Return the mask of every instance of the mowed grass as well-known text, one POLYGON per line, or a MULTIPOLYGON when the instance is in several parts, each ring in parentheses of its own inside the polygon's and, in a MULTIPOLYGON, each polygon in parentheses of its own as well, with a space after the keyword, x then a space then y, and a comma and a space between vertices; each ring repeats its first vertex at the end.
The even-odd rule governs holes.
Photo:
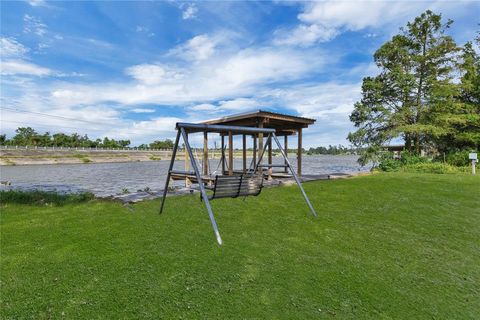
POLYGON ((312 217, 296 186, 265 189, 260 196, 246 199, 223 199, 211 202, 225 245, 217 245, 205 208, 197 196, 168 197, 164 214, 158 215, 159 201, 144 202, 128 208, 116 203, 99 201, 61 206, 4 205, 1 210, 1 319, 37 318, 104 319, 130 318, 175 319, 317 319, 321 318, 446 319, 478 319, 480 312, 480 176, 391 173, 341 180, 305 183, 305 188, 319 214, 317 219, 312 217))

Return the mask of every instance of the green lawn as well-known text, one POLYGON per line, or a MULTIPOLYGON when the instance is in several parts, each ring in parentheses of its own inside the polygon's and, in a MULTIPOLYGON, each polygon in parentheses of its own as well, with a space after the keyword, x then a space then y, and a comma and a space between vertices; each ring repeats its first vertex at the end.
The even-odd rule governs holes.
POLYGON ((257 198, 215 200, 212 204, 224 245, 217 245, 206 210, 197 196, 172 197, 167 200, 165 214, 158 215, 159 201, 144 202, 129 208, 110 202, 94 202, 53 207, 49 206, 3 205, 1 212, 1 292, 0 319, 43 318, 89 318, 244 319, 392 318, 403 319, 478 319, 480 312, 480 176, 412 174, 380 174, 352 179, 306 183, 305 188, 320 216, 313 219, 296 186, 267 189, 257 198))

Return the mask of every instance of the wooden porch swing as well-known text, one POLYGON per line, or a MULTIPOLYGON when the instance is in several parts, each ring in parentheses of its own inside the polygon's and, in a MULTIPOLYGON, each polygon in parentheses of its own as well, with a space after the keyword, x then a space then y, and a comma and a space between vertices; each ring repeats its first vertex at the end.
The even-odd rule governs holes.
POLYGON ((172 174, 194 175, 199 186, 201 198, 205 204, 210 218, 217 241, 221 245, 222 241, 211 206, 209 201, 219 198, 231 198, 253 196, 257 196, 261 193, 263 186, 263 167, 283 167, 289 169, 296 182, 299 187, 304 198, 314 217, 318 216, 317 215, 304 190, 298 177, 292 167, 275 133, 275 129, 234 126, 201 124, 187 123, 176 123, 177 134, 173 150, 160 208, 162 214, 170 180, 172 174), (213 186, 206 186, 198 167, 188 140, 188 133, 198 133, 196 132, 227 134, 249 134, 254 135, 263 134, 267 135, 267 145, 270 145, 272 138, 276 143, 286 163, 281 165, 267 164, 262 164, 262 160, 265 150, 263 148, 257 162, 252 160, 249 170, 242 174, 238 175, 216 175, 213 181, 213 186), (173 167, 180 139, 182 135, 187 155, 188 153, 193 171, 189 171, 173 170, 173 167), (207 195, 207 189, 212 190, 212 195, 207 195))

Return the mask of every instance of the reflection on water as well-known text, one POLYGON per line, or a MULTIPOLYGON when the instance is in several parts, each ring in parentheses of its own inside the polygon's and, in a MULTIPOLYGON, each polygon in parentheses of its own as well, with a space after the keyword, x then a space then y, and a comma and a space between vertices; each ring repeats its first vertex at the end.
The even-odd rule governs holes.
MULTIPOLYGON (((45 190, 54 190, 69 192, 88 190, 99 196, 106 196, 119 193, 125 188, 132 191, 148 188, 157 191, 163 188, 169 164, 169 160, 152 162, 107 163, 85 164, 43 165, 11 166, 1 166, 0 177, 2 181, 11 181, 12 187, 26 189, 35 188, 45 190)), ((325 174, 337 172, 350 173, 369 170, 369 167, 360 167, 356 161, 358 156, 340 156, 318 155, 316 156, 304 156, 302 168, 303 174, 325 174)), ((210 166, 212 174, 219 169, 219 160, 210 160, 210 166)), ((184 164, 183 159, 175 162, 175 169, 183 169, 184 164)), ((242 169, 241 159, 235 159, 233 168, 242 169)), ((283 158, 275 157, 272 163, 283 163, 283 158)), ((296 160, 293 156, 290 160, 296 168, 296 160)))

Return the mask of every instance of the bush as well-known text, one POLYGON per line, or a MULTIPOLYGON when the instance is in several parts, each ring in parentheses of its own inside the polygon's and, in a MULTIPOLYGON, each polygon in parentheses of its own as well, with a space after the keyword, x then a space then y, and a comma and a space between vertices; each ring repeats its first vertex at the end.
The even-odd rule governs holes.
POLYGON ((422 163, 427 163, 431 161, 431 160, 418 154, 407 151, 402 151, 401 153, 401 157, 400 162, 401 160, 402 165, 412 165, 422 163))
POLYGON ((447 154, 446 158, 446 162, 451 165, 458 166, 468 166, 472 163, 468 156, 470 152, 477 152, 475 151, 458 151, 460 152, 455 152, 447 154))
POLYGON ((379 164, 378 166, 380 170, 388 172, 397 171, 399 170, 402 164, 400 160, 396 159, 393 158, 393 153, 388 152, 386 153, 382 153, 379 159, 379 164))
POLYGON ((89 192, 85 192, 70 194, 66 194, 60 193, 53 191, 44 191, 34 190, 30 191, 14 190, 9 190, 5 191, 0 191, 0 202, 2 205, 10 203, 22 204, 41 205, 63 205, 67 204, 85 202, 94 199, 94 195, 89 192))
POLYGON ((404 172, 426 173, 445 174, 466 172, 465 167, 458 167, 443 163, 435 162, 428 163, 419 163, 406 165, 401 168, 404 172))
POLYGON ((380 170, 388 172, 401 170, 399 169, 404 166, 424 163, 428 163, 432 160, 429 159, 408 151, 402 151, 400 159, 395 159, 392 152, 386 152, 381 154, 379 160, 379 164, 378 166, 380 170))

